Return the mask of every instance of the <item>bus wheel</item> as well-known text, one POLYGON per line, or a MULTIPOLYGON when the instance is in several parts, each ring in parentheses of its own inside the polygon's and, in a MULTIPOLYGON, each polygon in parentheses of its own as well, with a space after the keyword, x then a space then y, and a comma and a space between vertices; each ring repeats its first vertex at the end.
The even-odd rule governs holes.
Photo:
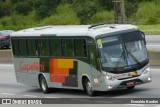
POLYGON ((84 79, 86 80, 83 82, 84 89, 89 96, 94 96, 95 94, 96 93, 92 90, 92 86, 91 83, 88 79, 84 79))
POLYGON ((127 90, 130 90, 135 88, 135 86, 134 86, 127 87, 127 90))
POLYGON ((43 77, 45 76, 40 76, 40 86, 42 90, 44 93, 45 94, 49 93, 49 89, 45 78, 43 77))

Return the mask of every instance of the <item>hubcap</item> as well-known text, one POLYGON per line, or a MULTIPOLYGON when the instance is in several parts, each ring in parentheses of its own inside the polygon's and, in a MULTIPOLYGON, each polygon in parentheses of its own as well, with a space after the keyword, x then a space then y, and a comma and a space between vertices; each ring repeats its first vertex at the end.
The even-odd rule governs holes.
POLYGON ((89 94, 92 94, 92 87, 90 82, 88 81, 86 85, 87 90, 89 94))
POLYGON ((46 84, 44 79, 42 79, 42 88, 45 92, 46 88, 46 84))

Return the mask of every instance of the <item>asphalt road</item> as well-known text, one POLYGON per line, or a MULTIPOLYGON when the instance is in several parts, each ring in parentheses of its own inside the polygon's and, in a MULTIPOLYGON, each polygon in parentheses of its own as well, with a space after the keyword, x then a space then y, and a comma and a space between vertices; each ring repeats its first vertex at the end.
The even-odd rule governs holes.
MULTIPOLYGON (((73 101, 76 101, 75 98, 84 98, 82 99, 77 99, 81 102, 78 103, 84 103, 89 100, 85 100, 88 98, 89 98, 83 91, 77 90, 71 90, 59 89, 54 92, 52 92, 49 94, 43 94, 40 89, 35 87, 31 87, 21 84, 17 83, 16 80, 14 72, 14 69, 12 64, 0 64, 0 98, 55 98, 59 99, 60 98, 69 98, 73 101)), ((160 87, 159 83, 160 79, 160 69, 158 68, 152 68, 152 82, 150 83, 137 86, 134 90, 130 90, 130 91, 123 89, 125 90, 121 90, 109 92, 99 92, 97 96, 93 98, 99 98, 96 100, 98 101, 94 100, 96 102, 99 104, 101 99, 99 101, 98 99, 100 98, 160 98, 160 87)), ((135 104, 121 104, 120 107, 133 107, 137 106, 160 107, 160 105, 153 105, 135 104)), ((117 105, 109 105, 113 107, 117 105)), ((101 105, 102 107, 106 105, 101 105)), ((97 105, 93 105, 93 107, 95 106, 97 105)), ((61 106, 63 106, 62 104, 61 106)), ((69 107, 71 107, 70 105, 69 107)), ((102 102, 103 104, 103 101, 102 102)))
POLYGON ((150 50, 160 50, 160 35, 146 35, 147 48, 150 50))

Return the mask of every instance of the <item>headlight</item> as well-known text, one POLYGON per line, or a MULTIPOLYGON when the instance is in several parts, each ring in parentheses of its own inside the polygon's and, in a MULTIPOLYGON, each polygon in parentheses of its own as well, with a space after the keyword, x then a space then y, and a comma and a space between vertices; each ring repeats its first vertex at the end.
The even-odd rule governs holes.
POLYGON ((144 70, 143 74, 145 74, 149 72, 150 72, 150 68, 148 66, 148 68, 144 70))
POLYGON ((111 76, 107 75, 106 78, 108 80, 113 80, 115 79, 111 76))

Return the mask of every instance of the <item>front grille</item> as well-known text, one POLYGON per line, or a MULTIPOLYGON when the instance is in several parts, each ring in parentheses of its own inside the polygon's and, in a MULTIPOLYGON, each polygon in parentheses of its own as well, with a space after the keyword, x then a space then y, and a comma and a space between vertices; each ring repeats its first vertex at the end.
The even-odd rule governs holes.
POLYGON ((133 78, 141 76, 140 75, 136 76, 135 76, 124 78, 117 79, 120 80, 128 79, 133 78))
POLYGON ((124 81, 119 84, 118 88, 126 87, 127 85, 127 83, 132 82, 134 82, 134 85, 142 84, 144 82, 142 80, 138 79, 134 79, 132 80, 124 81))

